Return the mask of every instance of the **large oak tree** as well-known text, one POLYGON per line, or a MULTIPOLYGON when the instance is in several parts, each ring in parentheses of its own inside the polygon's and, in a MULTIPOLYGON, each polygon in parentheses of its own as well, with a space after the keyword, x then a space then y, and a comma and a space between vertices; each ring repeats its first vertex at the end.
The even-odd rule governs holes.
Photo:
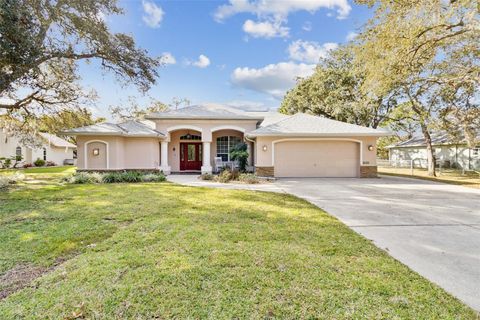
POLYGON ((83 106, 94 98, 94 94, 87 92, 79 85, 78 61, 99 60, 102 69, 114 73, 122 83, 135 85, 142 91, 147 91, 156 81, 161 60, 150 56, 146 51, 137 47, 132 37, 122 33, 112 33, 105 22, 105 16, 122 14, 122 10, 117 4, 117 0, 0 0, 0 112, 2 116, 0 126, 25 131, 37 128, 36 121, 42 114, 51 114, 65 109, 83 106))

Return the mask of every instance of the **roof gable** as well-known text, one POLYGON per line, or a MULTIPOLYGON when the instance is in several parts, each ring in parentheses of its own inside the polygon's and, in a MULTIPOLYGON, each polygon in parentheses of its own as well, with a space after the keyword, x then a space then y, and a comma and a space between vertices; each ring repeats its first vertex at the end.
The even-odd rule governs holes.
POLYGON ((78 128, 76 128, 63 132, 63 134, 72 135, 115 135, 119 136, 140 137, 165 137, 162 133, 152 128, 145 124, 138 121, 133 120, 129 120, 124 122, 116 124, 106 122, 78 128))

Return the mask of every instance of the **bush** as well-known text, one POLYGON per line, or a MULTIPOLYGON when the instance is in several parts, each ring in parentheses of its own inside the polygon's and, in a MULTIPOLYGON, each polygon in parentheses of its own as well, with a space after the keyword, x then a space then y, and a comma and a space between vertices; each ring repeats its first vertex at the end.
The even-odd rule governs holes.
POLYGON ((0 190, 4 190, 3 191, 7 189, 12 185, 16 184, 21 181, 24 180, 25 176, 22 174, 18 172, 14 173, 16 174, 8 175, 0 175, 0 190))
POLYGON ((31 163, 25 163, 23 166, 23 168, 28 168, 33 167, 33 164, 31 163))
POLYGON ((37 167, 40 167, 45 166, 45 160, 38 158, 36 158, 38 159, 34 161, 34 165, 37 167))
POLYGON ((55 166, 56 166, 56 163, 52 161, 46 161, 45 165, 48 167, 55 166))
POLYGON ((203 175, 202 173, 199 177, 199 179, 204 180, 205 180, 209 181, 214 180, 214 176, 213 174, 205 173, 203 175))
POLYGON ((248 154, 247 150, 247 144, 242 142, 234 146, 230 151, 230 158, 235 161, 238 161, 240 171, 245 173, 249 154, 248 154))
POLYGON ((6 158, 3 162, 4 167, 8 169, 9 167, 10 169, 11 163, 12 160, 10 158, 6 158))
POLYGON ((68 179, 68 182, 76 184, 82 184, 101 183, 103 178, 103 177, 101 173, 95 172, 90 173, 86 172, 79 172, 74 175, 68 179))
POLYGON ((161 173, 158 174, 152 173, 148 174, 146 174, 142 176, 142 181, 145 182, 162 182, 166 180, 166 177, 161 173))
POLYGON ((250 184, 257 184, 260 182, 259 178, 255 175, 254 174, 250 174, 244 173, 245 174, 240 174, 238 180, 245 183, 250 184))
POLYGON ((226 183, 233 180, 238 180, 239 174, 238 170, 232 170, 228 168, 227 168, 221 172, 218 176, 216 176, 215 180, 222 183, 226 183))
POLYGON ((106 173, 103 175, 103 179, 102 182, 105 183, 118 183, 123 182, 122 174, 119 172, 108 172, 110 173, 106 173))

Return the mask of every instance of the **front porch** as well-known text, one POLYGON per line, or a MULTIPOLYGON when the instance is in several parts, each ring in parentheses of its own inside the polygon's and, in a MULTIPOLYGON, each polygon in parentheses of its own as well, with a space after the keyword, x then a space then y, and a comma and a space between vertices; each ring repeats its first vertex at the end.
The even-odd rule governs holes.
POLYGON ((251 142, 245 140, 244 131, 239 128, 231 128, 227 127, 206 129, 198 127, 188 126, 177 126, 169 129, 165 140, 161 141, 160 154, 160 170, 166 174, 175 173, 211 173, 215 171, 215 158, 221 158, 221 162, 225 164, 231 162, 229 152, 232 147, 241 142, 245 142, 248 148, 249 156, 248 166, 253 166, 253 147, 251 142))

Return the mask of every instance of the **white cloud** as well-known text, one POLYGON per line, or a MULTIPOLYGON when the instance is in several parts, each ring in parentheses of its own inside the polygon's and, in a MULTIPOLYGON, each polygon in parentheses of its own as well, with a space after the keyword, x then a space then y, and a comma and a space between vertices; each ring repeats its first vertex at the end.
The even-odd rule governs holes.
POLYGON ((346 41, 351 41, 355 39, 358 35, 358 33, 354 32, 349 32, 346 37, 346 41))
POLYGON ((189 61, 186 63, 200 68, 205 68, 209 66, 211 62, 210 63, 210 59, 206 56, 202 54, 198 57, 198 60, 193 62, 189 61))
POLYGON ((151 2, 144 0, 142 2, 143 9, 145 13, 142 17, 142 20, 150 27, 154 28, 158 28, 159 27, 162 20, 163 20, 164 12, 161 7, 156 5, 154 2, 151 2))
POLYGON ((282 63, 268 65, 262 68, 250 68, 246 67, 240 68, 236 68, 231 75, 231 82, 236 86, 248 89, 255 91, 269 94, 275 98, 281 99, 287 90, 291 88, 295 85, 297 77, 306 77, 311 75, 315 68, 316 64, 309 64, 290 62, 280 62, 282 63))
POLYGON ((246 20, 243 26, 243 31, 255 38, 264 38, 283 37, 287 37, 289 34, 289 28, 282 25, 282 21, 271 21, 255 22, 251 20, 246 20))
POLYGON ((339 46, 335 43, 325 43, 322 45, 316 42, 311 41, 313 42, 298 40, 291 43, 288 48, 289 57, 294 60, 309 63, 318 63, 320 59, 326 57, 329 51, 334 49, 339 46))
POLYGON ((276 0, 230 0, 228 4, 222 5, 218 7, 213 17, 218 21, 222 21, 229 17, 239 13, 251 13, 261 17, 269 16, 286 18, 291 13, 297 11, 308 11, 312 13, 322 8, 325 8, 337 11, 337 17, 340 19, 346 18, 351 10, 348 0, 284 0, 280 1, 276 0))
POLYGON ((310 21, 306 21, 303 25, 302 28, 303 30, 308 32, 312 30, 312 23, 310 21))
POLYGON ((164 52, 161 57, 162 63, 164 63, 166 65, 171 65, 176 64, 176 60, 174 56, 169 52, 164 52))

